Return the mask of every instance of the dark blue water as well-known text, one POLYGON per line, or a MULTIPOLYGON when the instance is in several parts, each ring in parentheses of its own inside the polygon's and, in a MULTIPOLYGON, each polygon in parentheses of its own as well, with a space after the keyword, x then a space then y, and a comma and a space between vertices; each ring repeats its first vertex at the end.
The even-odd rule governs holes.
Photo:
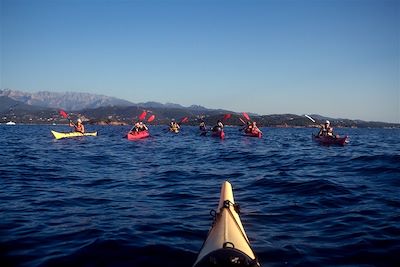
POLYGON ((228 128, 225 140, 198 136, 197 128, 185 127, 179 135, 167 133, 160 127, 151 127, 152 138, 133 142, 121 138, 128 128, 86 126, 90 130, 98 130, 100 136, 81 139, 53 140, 49 129, 68 131, 68 126, 0 126, 0 266, 191 266, 212 222, 208 211, 217 207, 221 183, 227 178, 233 185, 236 200, 241 206, 242 220, 254 250, 263 266, 400 266, 400 131, 387 129, 338 129, 339 133, 350 135, 350 143, 343 147, 321 146, 311 141, 312 129, 263 129, 266 135, 261 139, 241 136, 236 128, 228 128))

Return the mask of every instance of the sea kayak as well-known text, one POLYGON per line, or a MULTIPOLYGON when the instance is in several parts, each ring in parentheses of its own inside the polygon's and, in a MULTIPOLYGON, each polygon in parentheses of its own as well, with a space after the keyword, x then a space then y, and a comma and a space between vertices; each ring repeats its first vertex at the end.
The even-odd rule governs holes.
POLYGON ((193 267, 229 266, 242 267, 259 267, 260 265, 255 255, 250 246, 249 240, 246 234, 240 219, 238 206, 234 201, 233 193, 231 184, 226 180, 222 185, 219 203, 211 228, 194 264, 193 267))
POLYGON ((133 132, 129 132, 126 136, 127 139, 130 140, 134 140, 146 138, 150 136, 149 131, 141 131, 137 132, 135 131, 131 131, 133 132))
POLYGON ((55 139, 70 138, 78 137, 89 136, 97 136, 97 132, 87 132, 83 134, 79 132, 71 132, 65 133, 57 132, 52 130, 51 133, 54 135, 55 139))
POLYGON ((348 136, 341 137, 329 136, 324 136, 312 135, 313 140, 321 144, 326 145, 343 145, 347 143, 348 143, 348 136))
POLYGON ((245 136, 253 137, 262 138, 262 132, 258 131, 259 132, 245 132, 245 136))
POLYGON ((216 131, 212 131, 211 136, 216 137, 220 137, 218 138, 223 139, 225 138, 225 134, 223 130, 220 130, 216 131))

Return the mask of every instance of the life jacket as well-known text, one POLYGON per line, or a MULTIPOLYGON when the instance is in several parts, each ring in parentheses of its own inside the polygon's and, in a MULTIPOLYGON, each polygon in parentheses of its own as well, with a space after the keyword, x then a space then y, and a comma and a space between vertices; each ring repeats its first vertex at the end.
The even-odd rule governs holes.
POLYGON ((75 127, 75 132, 82 132, 80 133, 84 132, 84 128, 82 124, 80 125, 77 124, 75 127))
POLYGON ((328 126, 329 127, 325 127, 325 125, 324 125, 321 130, 321 136, 331 136, 333 135, 333 131, 332 127, 328 126))

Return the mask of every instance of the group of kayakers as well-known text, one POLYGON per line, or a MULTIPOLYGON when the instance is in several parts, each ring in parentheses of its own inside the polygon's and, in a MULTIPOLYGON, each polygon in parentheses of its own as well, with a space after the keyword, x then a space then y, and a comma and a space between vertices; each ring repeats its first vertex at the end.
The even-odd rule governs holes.
MULTIPOLYGON (((245 126, 241 129, 244 133, 249 134, 253 134, 262 133, 260 129, 257 127, 257 123, 254 121, 248 121, 245 126)), ((326 120, 324 124, 321 125, 319 133, 316 135, 321 136, 329 136, 336 137, 333 133, 333 127, 331 127, 330 121, 326 120)), ((131 133, 136 132, 148 131, 148 128, 141 119, 134 124, 134 125, 129 132, 131 133)), ((75 132, 85 133, 85 128, 83 124, 81 119, 77 119, 77 122, 74 124, 71 120, 70 127, 74 127, 75 132)), ((172 132, 179 132, 180 128, 180 123, 176 122, 175 119, 172 119, 169 124, 169 130, 172 132)), ((224 126, 221 120, 218 120, 215 126, 214 125, 211 129, 212 132, 219 132, 223 130, 224 126)), ((205 121, 201 119, 199 126, 199 128, 202 133, 206 133, 208 130, 205 121)))

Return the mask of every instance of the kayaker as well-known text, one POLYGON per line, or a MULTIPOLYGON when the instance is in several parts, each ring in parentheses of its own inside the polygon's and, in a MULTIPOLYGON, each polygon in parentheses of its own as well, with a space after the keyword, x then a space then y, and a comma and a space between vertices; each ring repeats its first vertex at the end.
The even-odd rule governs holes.
POLYGON ((148 131, 148 127, 141 121, 137 121, 139 122, 136 122, 132 129, 131 128, 130 132, 135 132, 148 131))
POLYGON ((179 131, 180 127, 179 124, 174 120, 176 119, 172 119, 169 125, 170 132, 171 131, 176 132, 174 131, 179 131))
POLYGON ((330 125, 330 121, 328 120, 326 120, 325 124, 321 125, 320 132, 319 130, 318 136, 333 136, 333 129, 330 125))
POLYGON ((213 131, 215 132, 220 131, 222 130, 224 126, 222 122, 219 120, 217 121, 217 125, 214 126, 212 130, 213 131))
POLYGON ((251 133, 252 131, 252 123, 249 121, 247 121, 246 125, 244 127, 244 129, 243 127, 245 133, 251 133))
POLYGON ((256 122, 254 120, 251 124, 248 132, 251 133, 255 134, 261 132, 261 131, 257 126, 256 122))
POLYGON ((76 124, 73 124, 71 120, 70 123, 70 127, 74 127, 74 131, 77 132, 79 132, 83 134, 85 131, 85 129, 81 119, 79 118, 78 117, 76 124))
POLYGON ((202 120, 199 125, 200 132, 201 131, 207 131, 205 122, 203 121, 205 120, 202 120))

